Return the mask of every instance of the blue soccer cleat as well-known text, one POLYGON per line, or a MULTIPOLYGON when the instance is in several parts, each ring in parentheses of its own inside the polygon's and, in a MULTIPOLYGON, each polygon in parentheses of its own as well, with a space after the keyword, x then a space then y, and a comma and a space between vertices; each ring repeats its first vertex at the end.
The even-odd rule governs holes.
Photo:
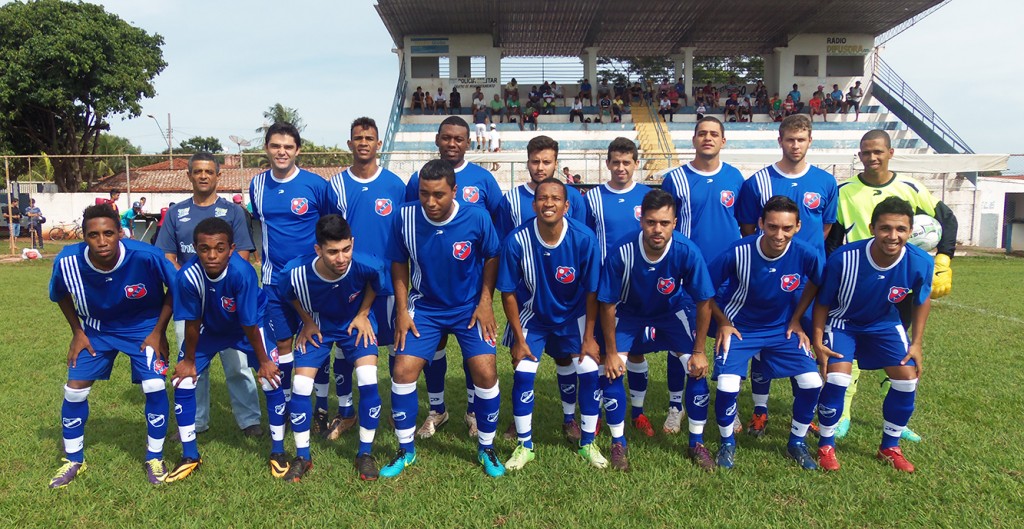
POLYGON ((805 470, 817 470, 818 466, 810 455, 809 450, 806 444, 801 442, 787 444, 787 455, 793 459, 805 470))
POLYGON ((481 463, 486 474, 491 477, 502 477, 505 473, 505 468, 496 455, 493 448, 486 448, 478 450, 478 460, 481 463))
POLYGON ((716 457, 716 463, 718 467, 725 469, 732 469, 734 465, 736 446, 737 445, 728 443, 721 445, 716 457))
POLYGON ((386 465, 380 469, 379 476, 386 478, 394 478, 401 474, 405 468, 414 464, 416 460, 416 456, 415 452, 410 453, 403 449, 399 449, 392 460, 386 465))

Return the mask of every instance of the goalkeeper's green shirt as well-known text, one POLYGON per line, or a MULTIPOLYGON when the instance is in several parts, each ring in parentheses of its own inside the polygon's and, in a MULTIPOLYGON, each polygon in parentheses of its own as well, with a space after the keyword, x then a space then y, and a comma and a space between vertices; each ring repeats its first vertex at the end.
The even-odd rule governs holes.
POLYGON ((935 217, 937 200, 921 182, 913 178, 893 173, 892 178, 886 183, 879 186, 870 185, 863 181, 860 174, 838 186, 839 195, 837 221, 846 229, 846 242, 852 242, 873 237, 869 228, 872 213, 876 205, 887 197, 896 196, 910 203, 915 212, 935 217))

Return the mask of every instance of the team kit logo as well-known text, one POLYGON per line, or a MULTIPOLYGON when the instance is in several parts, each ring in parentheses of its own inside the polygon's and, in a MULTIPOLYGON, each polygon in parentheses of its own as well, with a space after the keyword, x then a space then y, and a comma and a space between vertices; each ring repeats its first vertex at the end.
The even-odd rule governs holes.
POLYGON ((308 199, 299 197, 300 198, 293 198, 290 204, 290 208, 293 213, 300 216, 306 214, 309 210, 309 203, 308 199))
POLYGON ((480 201, 480 196, 479 189, 475 186, 467 186, 463 188, 462 194, 464 202, 471 203, 476 203, 480 201))
POLYGON ((660 293, 664 295, 669 295, 673 293, 675 289, 676 285, 675 278, 658 278, 657 288, 660 293))
POLYGON ((892 303, 899 303, 903 301, 907 296, 910 292, 910 289, 905 287, 894 286, 889 289, 888 294, 888 300, 892 303))
POLYGON ((575 268, 566 266, 557 266, 555 273, 555 279, 559 282, 564 284, 568 284, 572 283, 575 279, 575 275, 576 271, 575 268))
POLYGON ((735 202, 735 193, 731 190, 723 190, 720 194, 720 201, 723 206, 728 208, 733 206, 735 202))
POLYGON ((453 243, 453 251, 452 252, 454 257, 458 260, 463 261, 467 259, 471 255, 472 251, 472 243, 469 241, 461 241, 453 243))
POLYGON ((385 198, 379 198, 375 200, 374 209, 377 214, 381 216, 386 216, 390 215, 393 210, 393 204, 391 199, 385 198))
POLYGON ((641 207, 642 206, 638 205, 634 207, 634 216, 636 220, 640 220, 641 218, 641 207))
POLYGON ((125 292, 126 298, 136 300, 141 299, 146 296, 147 292, 146 286, 140 282, 139 284, 129 285, 124 288, 125 292))
POLYGON ((801 282, 801 278, 800 274, 786 274, 781 277, 781 289, 786 292, 792 292, 796 290, 799 286, 801 282))
POLYGON ((817 209, 821 204, 821 195, 816 192, 804 192, 803 203, 807 208, 812 209, 817 209))
POLYGON ((222 308, 226 311, 232 313, 236 312, 236 303, 235 299, 230 297, 222 296, 221 301, 222 308))

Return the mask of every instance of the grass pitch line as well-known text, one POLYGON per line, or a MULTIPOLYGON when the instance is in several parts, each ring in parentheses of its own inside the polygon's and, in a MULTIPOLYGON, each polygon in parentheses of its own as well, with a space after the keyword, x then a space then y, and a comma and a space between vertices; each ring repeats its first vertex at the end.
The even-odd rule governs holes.
POLYGON ((1024 320, 1021 319, 985 309, 962 304, 956 302, 945 300, 933 300, 933 302, 942 306, 948 306, 952 308, 965 310, 986 316, 1011 322, 1021 325, 1024 325, 1024 320))

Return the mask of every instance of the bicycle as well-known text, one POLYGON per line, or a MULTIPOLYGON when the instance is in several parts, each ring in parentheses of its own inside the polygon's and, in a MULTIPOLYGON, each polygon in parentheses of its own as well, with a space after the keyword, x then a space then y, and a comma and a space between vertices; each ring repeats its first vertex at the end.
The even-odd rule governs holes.
POLYGON ((68 239, 82 239, 83 237, 82 227, 76 219, 75 221, 59 224, 51 228, 48 233, 50 240, 57 241, 68 239))

